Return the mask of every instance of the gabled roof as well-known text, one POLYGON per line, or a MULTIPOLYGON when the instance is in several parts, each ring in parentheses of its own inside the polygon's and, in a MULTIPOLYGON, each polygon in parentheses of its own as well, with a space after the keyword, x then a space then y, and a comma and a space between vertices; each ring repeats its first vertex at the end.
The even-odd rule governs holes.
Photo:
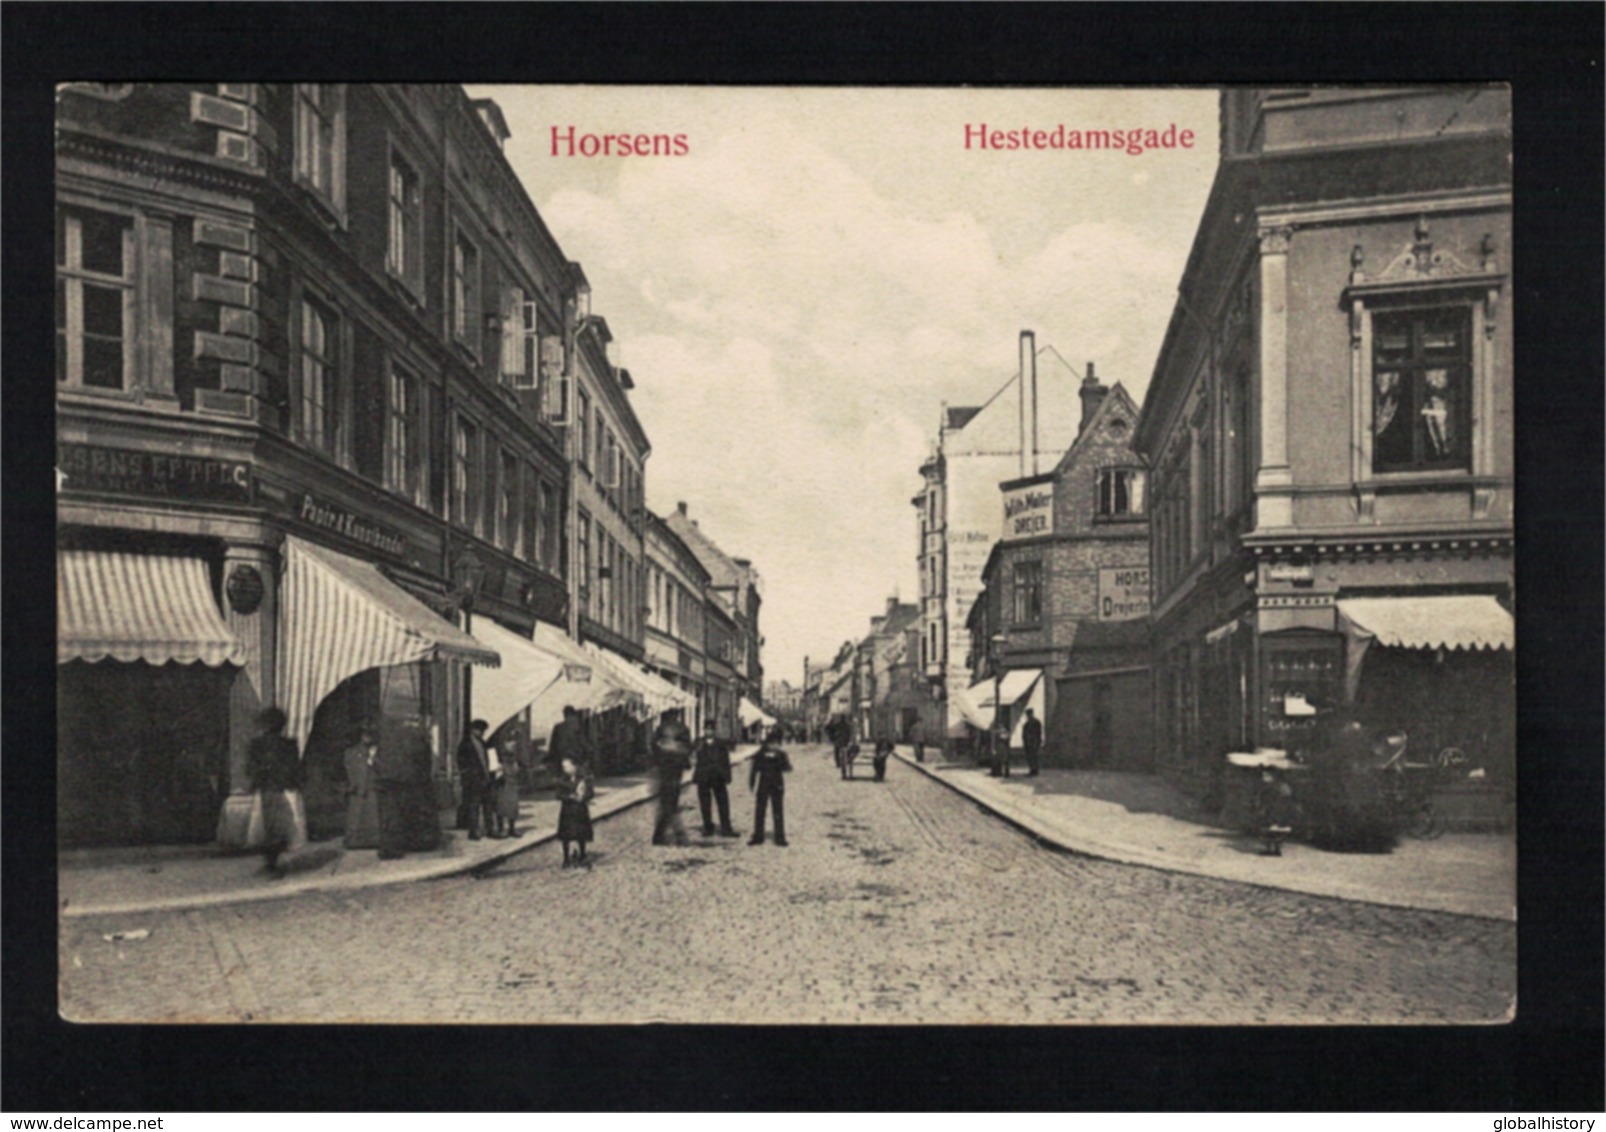
MULTIPOLYGON (((1118 412, 1126 419, 1129 427, 1129 437, 1135 434, 1139 416, 1139 409, 1120 381, 1110 387, 1091 417, 1068 449, 1054 467, 1053 474, 1057 476, 1069 468, 1077 456, 1084 439, 1095 436, 1107 419, 1118 412)), ((1134 459, 1141 459, 1140 454, 1133 448, 1134 459)))

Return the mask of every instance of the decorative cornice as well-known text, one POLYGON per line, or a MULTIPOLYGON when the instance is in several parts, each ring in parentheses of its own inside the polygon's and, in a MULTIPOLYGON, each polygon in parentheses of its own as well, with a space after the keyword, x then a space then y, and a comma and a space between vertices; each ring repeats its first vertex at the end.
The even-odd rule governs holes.
POLYGON ((1259 560, 1301 559, 1311 561, 1383 557, 1490 556, 1510 554, 1514 547, 1514 536, 1507 534, 1479 534, 1475 535, 1400 535, 1380 538, 1372 537, 1336 536, 1330 539, 1298 539, 1276 544, 1253 544, 1245 547, 1259 560))
POLYGON ((219 163, 209 155, 154 148, 147 145, 135 146, 75 128, 58 131, 56 142, 58 156, 74 156, 105 165, 122 172, 140 176, 160 177, 211 189, 223 189, 244 194, 259 193, 265 181, 264 173, 219 163))
POLYGON ((1258 232, 1259 248, 1261 256, 1278 255, 1288 255, 1295 227, 1290 225, 1271 227, 1261 227, 1258 232))

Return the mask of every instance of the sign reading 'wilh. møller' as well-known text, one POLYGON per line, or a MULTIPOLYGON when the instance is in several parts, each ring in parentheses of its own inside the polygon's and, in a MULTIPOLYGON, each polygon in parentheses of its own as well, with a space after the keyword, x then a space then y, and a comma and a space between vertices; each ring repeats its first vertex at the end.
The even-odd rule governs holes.
POLYGON ((1053 495, 1051 481, 1041 481, 1003 488, 1004 523, 1001 537, 1005 539, 1028 538, 1053 534, 1053 495))
POLYGON ((1104 567, 1098 571, 1098 621, 1118 621, 1135 620, 1147 617, 1150 610, 1150 581, 1148 567, 1104 567))

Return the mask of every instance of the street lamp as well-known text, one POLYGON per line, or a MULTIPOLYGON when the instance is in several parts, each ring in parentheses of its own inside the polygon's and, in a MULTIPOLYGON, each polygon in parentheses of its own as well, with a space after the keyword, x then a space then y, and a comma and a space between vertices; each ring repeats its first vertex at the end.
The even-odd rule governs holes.
POLYGON ((1007 642, 1007 636, 1000 633, 989 636, 989 656, 994 672, 994 717, 992 723, 992 764, 989 776, 998 777, 1002 772, 1003 760, 1008 754, 998 750, 999 718, 1002 712, 1001 695, 1002 670, 999 663, 999 655, 1003 647, 1007 642))

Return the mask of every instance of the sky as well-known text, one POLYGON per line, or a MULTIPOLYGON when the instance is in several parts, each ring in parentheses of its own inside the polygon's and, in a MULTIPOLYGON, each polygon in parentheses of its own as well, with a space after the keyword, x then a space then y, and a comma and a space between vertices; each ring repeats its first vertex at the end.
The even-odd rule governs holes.
POLYGON ((844 641, 863 637, 889 597, 918 601, 918 467, 932 450, 942 405, 981 405, 1016 375, 1019 331, 1035 331, 1041 380, 1076 380, 1090 359, 1104 382, 1120 381, 1141 405, 1217 162, 1217 96, 1213 90, 1148 88, 1065 90, 468 86, 471 97, 496 99, 512 131, 505 153, 565 254, 582 264, 592 287, 592 307, 614 334, 612 360, 632 372, 632 402, 653 446, 646 468, 648 506, 663 515, 681 503, 728 555, 750 558, 762 577, 765 678, 801 682, 804 657, 828 662, 844 641), (998 130, 1163 130, 1193 131, 1192 148, 1126 150, 981 148, 966 126, 998 130), (618 133, 683 136, 684 154, 573 157, 562 139, 618 133))

